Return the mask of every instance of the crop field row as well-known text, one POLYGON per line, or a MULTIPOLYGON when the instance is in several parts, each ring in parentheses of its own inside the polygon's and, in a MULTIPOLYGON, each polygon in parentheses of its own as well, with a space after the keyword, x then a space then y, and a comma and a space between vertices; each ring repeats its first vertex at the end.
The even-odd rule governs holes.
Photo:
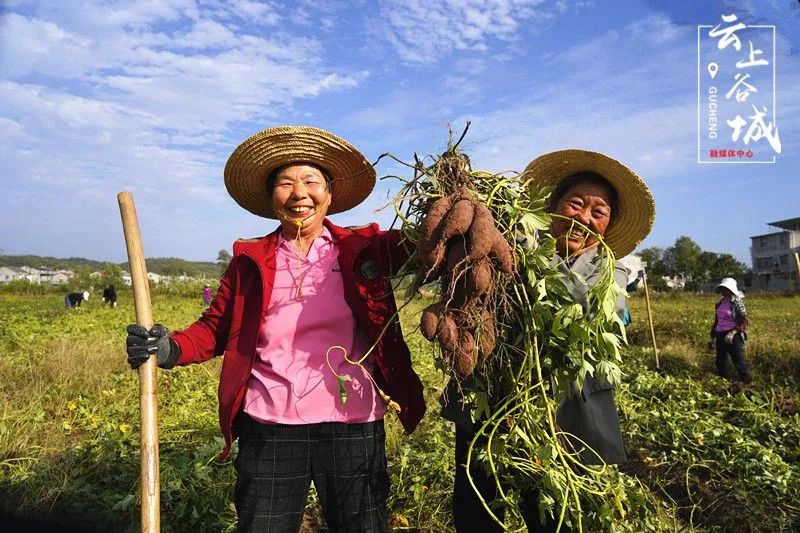
MULTIPOLYGON (((713 354, 705 348, 715 300, 711 297, 677 296, 654 297, 653 306, 662 372, 654 371, 643 298, 631 299, 634 322, 629 331, 630 346, 624 350, 624 380, 617 392, 629 462, 607 474, 623 478, 632 513, 618 519, 619 531, 796 531, 800 526, 800 342, 796 336, 800 324, 800 297, 747 297, 752 323, 747 352, 755 380, 749 389, 731 393, 728 381, 714 375, 713 354)), ((138 531, 138 377, 126 367, 123 329, 134 317, 129 294, 121 293, 117 309, 103 308, 93 300, 68 313, 59 295, 0 295, 0 509, 100 530, 138 531)), ((232 503, 234 476, 231 458, 221 463, 216 457, 223 445, 218 431, 216 391, 220 365, 218 361, 159 373, 159 403, 162 527, 164 531, 234 531, 236 518, 232 503)), ((430 345, 415 330, 420 310, 429 302, 420 299, 403 309, 402 320, 415 365, 426 387, 428 411, 418 431, 405 437, 394 414, 387 417, 387 446, 392 484, 390 503, 391 526, 396 530, 451 531, 450 496, 453 474, 453 427, 438 416, 438 397, 447 380, 434 366, 430 345)), ((198 299, 155 296, 153 314, 156 320, 174 329, 188 325, 202 310, 198 299)), ((320 512, 312 493, 304 522, 307 531, 321 529, 320 512)))

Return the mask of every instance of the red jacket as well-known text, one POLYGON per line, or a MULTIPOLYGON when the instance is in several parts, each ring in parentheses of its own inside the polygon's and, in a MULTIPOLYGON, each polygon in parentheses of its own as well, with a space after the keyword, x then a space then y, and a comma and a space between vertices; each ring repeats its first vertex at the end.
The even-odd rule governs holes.
MULTIPOLYGON (((232 428, 234 418, 240 409, 256 353, 257 341, 270 299, 274 280, 278 229, 266 237, 234 242, 233 258, 221 280, 218 291, 210 306, 194 324, 172 335, 181 350, 178 366, 201 362, 225 353, 218 392, 220 426, 226 445, 221 457, 226 457, 233 439, 232 428)), ((409 256, 398 231, 380 231, 376 223, 352 230, 334 225, 326 219, 324 223, 337 243, 346 301, 351 309, 358 327, 368 332, 370 345, 378 343, 371 354, 380 372, 374 376, 378 384, 400 407, 399 418, 406 432, 411 433, 422 418, 425 408, 421 381, 412 368, 409 350, 403 338, 394 297, 387 277, 396 273, 409 256)))

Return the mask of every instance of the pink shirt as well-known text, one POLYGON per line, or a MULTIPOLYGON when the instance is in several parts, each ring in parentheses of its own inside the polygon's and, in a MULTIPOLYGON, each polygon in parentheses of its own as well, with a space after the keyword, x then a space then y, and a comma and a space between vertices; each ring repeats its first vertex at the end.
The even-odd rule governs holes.
MULTIPOLYGON (((330 362, 336 373, 350 375, 352 379, 344 384, 349 394, 346 403, 342 406, 336 377, 326 362, 326 352, 330 346, 340 345, 346 349, 349 360, 357 361, 369 348, 365 335, 357 330, 355 319, 344 297, 343 281, 338 261, 338 247, 327 228, 323 228, 323 232, 312 244, 307 256, 297 257, 294 243, 279 236, 276 251, 276 269, 273 289, 256 349, 256 357, 247 385, 243 410, 253 418, 264 423, 299 424, 329 422, 366 422, 382 418, 387 408, 362 368, 345 362, 342 349, 330 350, 330 362), (297 301, 298 277, 301 272, 301 301, 297 301)), ((370 372, 375 368, 369 357, 363 364, 370 372)))
POLYGON ((737 324, 733 317, 731 301, 728 299, 723 299, 717 308, 716 311, 717 322, 715 330, 717 332, 726 332, 736 328, 737 324))

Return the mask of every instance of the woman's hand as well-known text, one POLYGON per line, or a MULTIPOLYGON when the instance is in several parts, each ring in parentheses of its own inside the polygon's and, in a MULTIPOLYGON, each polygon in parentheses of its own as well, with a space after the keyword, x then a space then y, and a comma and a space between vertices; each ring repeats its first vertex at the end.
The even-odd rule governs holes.
POLYGON ((739 330, 738 329, 734 329, 726 334, 725 339, 724 339, 726 344, 733 344, 733 341, 735 337, 739 332, 739 330))
POLYGON ((149 331, 137 324, 129 324, 126 329, 128 335, 126 339, 126 349, 128 362, 132 369, 136 369, 149 359, 152 354, 156 354, 158 367, 168 369, 175 366, 180 356, 180 349, 177 344, 169 338, 169 330, 161 324, 155 324, 149 331))

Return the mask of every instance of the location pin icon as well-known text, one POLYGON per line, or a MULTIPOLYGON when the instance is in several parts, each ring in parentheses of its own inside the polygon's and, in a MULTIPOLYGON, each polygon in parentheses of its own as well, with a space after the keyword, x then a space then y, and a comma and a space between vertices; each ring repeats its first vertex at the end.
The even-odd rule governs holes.
POLYGON ((718 63, 712 62, 708 64, 707 69, 712 79, 714 79, 719 69, 718 63))

